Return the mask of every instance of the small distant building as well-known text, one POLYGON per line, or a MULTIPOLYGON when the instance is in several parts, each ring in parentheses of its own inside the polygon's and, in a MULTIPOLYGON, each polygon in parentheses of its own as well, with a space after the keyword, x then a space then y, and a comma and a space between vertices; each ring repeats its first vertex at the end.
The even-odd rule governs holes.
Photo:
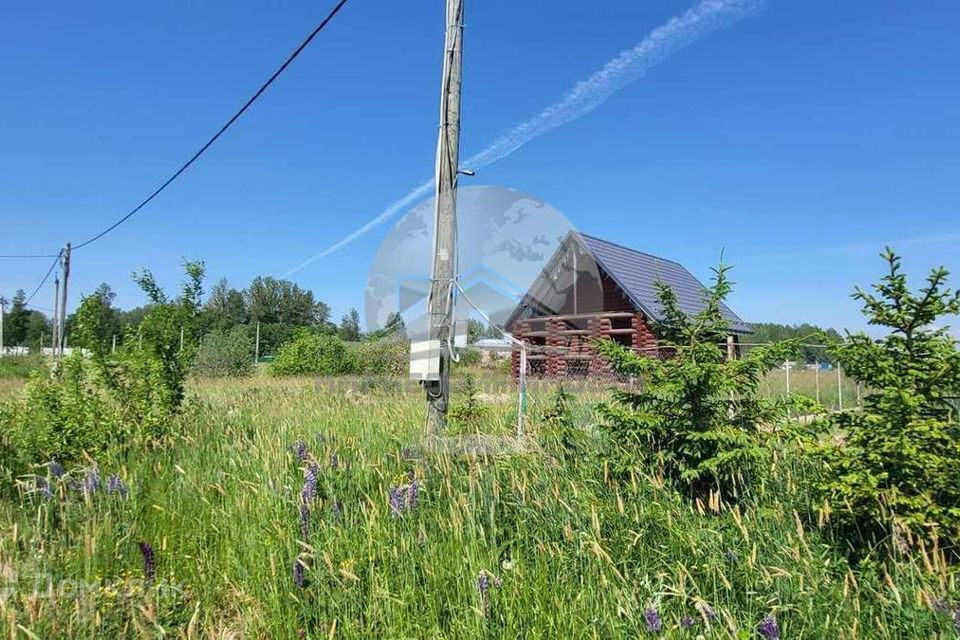
MULTIPOLYGON (((656 282, 662 282, 671 287, 682 310, 692 315, 704 309, 705 286, 679 263, 645 253, 578 232, 570 232, 507 320, 506 327, 513 337, 529 345, 527 374, 532 376, 562 378, 610 377, 611 371, 605 360, 597 355, 594 345, 598 339, 609 338, 652 358, 661 356, 653 323, 665 319, 657 295, 656 282)), ((741 336, 751 333, 751 327, 724 304, 720 310, 730 324, 728 345, 735 356, 741 336)), ((520 359, 519 346, 512 352, 514 377, 519 374, 520 359)))
POLYGON ((473 348, 479 350, 481 354, 481 363, 486 364, 509 357, 512 351, 512 344, 509 339, 503 337, 501 338, 482 338, 477 340, 472 344, 473 348))

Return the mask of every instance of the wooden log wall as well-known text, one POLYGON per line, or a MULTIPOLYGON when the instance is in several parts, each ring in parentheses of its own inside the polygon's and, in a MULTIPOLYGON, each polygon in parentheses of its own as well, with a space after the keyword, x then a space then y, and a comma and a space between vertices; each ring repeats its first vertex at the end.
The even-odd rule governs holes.
MULTIPOLYGON (((528 375, 542 375, 549 378, 564 378, 571 374, 588 376, 592 379, 613 379, 614 374, 607 362, 596 354, 594 343, 602 338, 611 338, 636 350, 643 355, 657 357, 656 339, 642 313, 616 311, 600 314, 586 314, 532 318, 518 322, 514 328, 514 337, 536 349, 528 350, 528 375)), ((519 377, 520 349, 515 347, 512 353, 512 373, 515 380, 519 377)))

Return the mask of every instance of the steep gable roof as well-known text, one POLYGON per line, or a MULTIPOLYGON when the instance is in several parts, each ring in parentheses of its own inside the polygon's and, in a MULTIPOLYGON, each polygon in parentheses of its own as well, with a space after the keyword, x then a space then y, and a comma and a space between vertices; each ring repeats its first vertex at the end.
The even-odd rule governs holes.
MULTIPOLYGON (((651 255, 579 232, 571 232, 571 236, 575 238, 593 258, 601 269, 609 275, 637 308, 656 321, 664 320, 663 310, 658 299, 655 283, 661 281, 671 287, 681 310, 689 315, 693 315, 704 309, 705 286, 678 262, 651 255)), ((730 322, 731 330, 738 333, 750 333, 753 329, 725 304, 721 304, 722 315, 730 322)))

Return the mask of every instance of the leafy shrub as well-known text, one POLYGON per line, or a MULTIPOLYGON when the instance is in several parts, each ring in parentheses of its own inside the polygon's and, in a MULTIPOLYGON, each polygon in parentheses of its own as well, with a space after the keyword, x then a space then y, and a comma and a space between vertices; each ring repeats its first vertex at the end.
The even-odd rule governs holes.
POLYGON ((619 373, 638 377, 640 386, 636 391, 622 390, 613 392, 613 401, 599 406, 613 471, 626 475, 642 473, 646 470, 660 471, 678 487, 699 494, 711 489, 734 493, 750 484, 765 453, 759 428, 782 416, 782 405, 759 397, 758 388, 760 377, 784 360, 793 348, 789 343, 753 349, 740 359, 727 360, 724 344, 730 326, 721 313, 721 304, 732 290, 723 264, 715 270, 714 284, 705 292, 704 309, 691 317, 682 311, 672 290, 663 283, 656 284, 665 319, 654 328, 669 357, 661 358, 638 354, 612 341, 599 342, 599 351, 619 373))
POLYGON ((25 388, 23 397, 0 407, 0 421, 4 426, 0 439, 0 465, 6 483, 28 472, 32 465, 56 459, 66 465, 82 461, 83 452, 95 454, 105 450, 114 443, 123 441, 127 436, 119 407, 99 392, 92 380, 90 368, 78 352, 64 360, 53 377, 42 373, 35 374, 25 388))
POLYGON ((928 539, 935 533, 955 543, 960 542, 960 427, 951 410, 950 399, 960 393, 960 352, 947 327, 934 325, 945 315, 960 314, 960 293, 946 289, 947 271, 942 268, 933 270, 917 294, 911 294, 898 257, 889 248, 881 255, 888 262, 888 272, 874 288, 876 296, 857 288, 853 297, 863 303, 863 311, 871 324, 887 328, 891 332, 876 341, 861 333, 849 336, 846 342, 832 348, 832 354, 842 365, 846 373, 864 385, 863 410, 834 414, 819 425, 838 434, 813 448, 814 455, 827 466, 818 488, 831 508, 833 524, 850 540, 881 537, 895 525, 906 527, 928 539))
POLYGON ((264 323, 260 324, 259 345, 259 352, 260 356, 271 355, 275 355, 279 350, 282 345, 292 340, 302 328, 291 324, 273 323, 264 323))
POLYGON ((89 361, 79 351, 65 359, 52 375, 35 374, 27 385, 21 398, 0 408, 3 430, 0 434, 0 465, 5 481, 27 472, 35 465, 55 459, 62 464, 69 465, 106 452, 122 453, 130 448, 165 443, 172 432, 184 399, 185 381, 195 350, 191 345, 203 271, 201 263, 187 263, 188 279, 179 298, 169 302, 147 270, 136 278, 154 302, 140 326, 138 340, 129 341, 134 345, 112 354, 103 339, 106 335, 100 323, 104 306, 94 297, 85 298, 77 315, 77 331, 92 348, 89 361))
POLYGON ((197 375, 209 377, 241 377, 249 375, 253 369, 253 345, 247 326, 239 325, 225 331, 215 331, 205 335, 192 369, 197 375))
POLYGON ((182 285, 180 296, 171 301, 160 288, 151 272, 144 269, 133 277, 150 299, 152 304, 137 329, 136 339, 127 340, 131 345, 135 345, 141 356, 152 360, 151 366, 158 367, 169 403, 168 410, 175 413, 184 398, 186 377, 191 368, 198 349, 199 336, 198 331, 204 269, 203 262, 184 261, 187 278, 182 285))
POLYGON ((366 341, 349 348, 352 373, 382 376, 400 376, 406 374, 409 360, 409 342, 400 338, 391 337, 373 341, 366 341))
POLYGON ((302 329, 292 340, 282 345, 270 367, 270 371, 275 375, 336 375, 350 372, 351 362, 345 345, 337 336, 321 334, 302 329))

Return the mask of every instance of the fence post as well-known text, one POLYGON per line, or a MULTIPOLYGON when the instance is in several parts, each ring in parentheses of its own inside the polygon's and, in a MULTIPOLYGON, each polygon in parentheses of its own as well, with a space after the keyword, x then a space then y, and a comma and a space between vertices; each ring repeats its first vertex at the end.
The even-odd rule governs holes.
POLYGON ((255 352, 254 359, 254 364, 257 364, 259 359, 259 353, 260 331, 260 324, 259 320, 256 324, 255 352))
POLYGON ((519 390, 518 395, 517 435, 518 438, 523 436, 524 429, 523 418, 526 402, 526 370, 527 366, 526 347, 525 343, 521 343, 520 348, 520 367, 518 381, 519 390))
POLYGON ((817 403, 819 404, 821 399, 820 392, 819 374, 820 366, 820 362, 818 359, 815 364, 815 394, 817 403))
POLYGON ((837 378, 838 392, 839 410, 842 411, 843 409, 843 402, 842 379, 842 369, 838 361, 837 366, 837 378))

